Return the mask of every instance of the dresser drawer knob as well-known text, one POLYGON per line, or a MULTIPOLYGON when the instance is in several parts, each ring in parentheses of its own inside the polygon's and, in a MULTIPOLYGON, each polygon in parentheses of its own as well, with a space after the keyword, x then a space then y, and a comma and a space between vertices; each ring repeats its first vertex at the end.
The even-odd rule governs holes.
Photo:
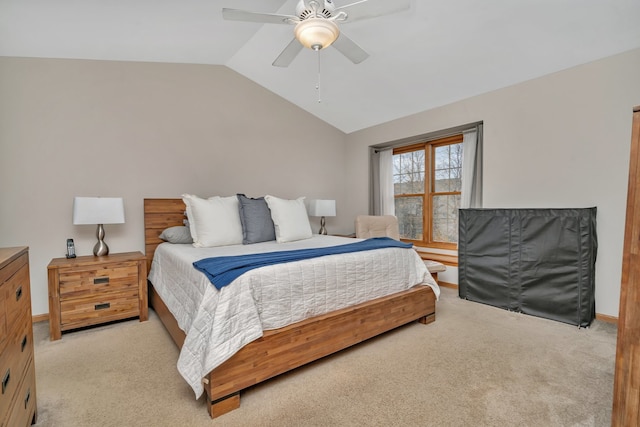
POLYGON ((25 335, 22 340, 21 345, 21 352, 24 352, 25 348, 27 344, 27 336, 25 335))
POLYGON ((30 387, 27 391, 26 396, 25 394, 24 405, 25 409, 27 408, 30 398, 30 387))
POLYGON ((2 394, 4 394, 9 383, 10 379, 10 369, 7 369, 7 370, 2 380, 2 394))
POLYGON ((103 303, 101 304, 97 304, 94 306, 95 310, 100 310, 110 308, 110 303, 103 303))
POLYGON ((16 301, 17 301, 21 298, 23 293, 22 288, 22 286, 18 287, 15 294, 16 294, 16 301))
POLYGON ((93 283, 97 285, 102 284, 108 284, 109 282, 109 277, 107 276, 105 277, 98 277, 94 278, 93 283))

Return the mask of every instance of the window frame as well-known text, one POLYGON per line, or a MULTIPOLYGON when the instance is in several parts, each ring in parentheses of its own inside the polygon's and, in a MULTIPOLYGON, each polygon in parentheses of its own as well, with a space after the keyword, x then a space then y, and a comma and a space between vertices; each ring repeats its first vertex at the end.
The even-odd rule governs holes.
POLYGON ((424 180, 425 184, 424 193, 394 195, 394 199, 409 197, 422 197, 423 201, 423 240, 405 239, 401 237, 401 241, 410 242, 417 246, 422 247, 442 249, 457 249, 457 243, 434 241, 432 233, 433 227, 433 199, 437 196, 461 195, 461 191, 453 192, 435 192, 435 148, 443 146, 451 145, 463 142, 463 133, 456 134, 432 140, 424 141, 406 146, 394 148, 393 155, 406 153, 420 150, 424 150, 425 160, 425 172, 424 180))

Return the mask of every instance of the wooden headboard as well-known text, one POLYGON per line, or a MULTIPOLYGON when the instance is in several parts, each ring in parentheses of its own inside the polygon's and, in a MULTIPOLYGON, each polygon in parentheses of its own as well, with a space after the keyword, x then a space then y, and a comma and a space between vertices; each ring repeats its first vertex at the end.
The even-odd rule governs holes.
POLYGON ((181 226, 185 217, 185 204, 181 198, 175 199, 144 199, 144 217, 145 239, 145 251, 147 263, 147 274, 148 274, 156 247, 163 242, 159 237, 160 233, 168 227, 175 226, 181 226))

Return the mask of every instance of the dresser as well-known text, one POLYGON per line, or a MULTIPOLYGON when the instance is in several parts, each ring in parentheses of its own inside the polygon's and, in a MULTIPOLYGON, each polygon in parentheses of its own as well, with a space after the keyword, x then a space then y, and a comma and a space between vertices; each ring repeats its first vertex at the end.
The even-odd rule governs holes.
POLYGON ((627 198, 627 207, 623 250, 619 313, 614 385, 612 418, 611 427, 640 425, 640 309, 638 302, 640 298, 640 225, 640 106, 636 106, 633 111, 627 198))
POLYGON ((22 427, 35 423, 36 419, 36 397, 33 336, 31 309, 29 267, 29 256, 27 247, 14 247, 12 248, 0 248, 0 376, 2 393, 0 397, 0 426, 22 427))
POLYGON ((140 252, 129 252, 100 256, 82 256, 75 258, 55 258, 48 265, 49 310, 50 340, 60 339, 63 331, 139 316, 140 322, 148 319, 146 268, 146 257, 140 252))

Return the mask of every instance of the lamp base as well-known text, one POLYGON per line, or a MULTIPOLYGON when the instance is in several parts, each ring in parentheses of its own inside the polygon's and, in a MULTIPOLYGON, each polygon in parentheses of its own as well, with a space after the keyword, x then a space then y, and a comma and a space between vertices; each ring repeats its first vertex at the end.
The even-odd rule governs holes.
POLYGON ((98 241, 94 247, 93 252, 94 256, 105 256, 109 254, 109 249, 107 245, 104 241, 105 234, 103 224, 98 224, 96 234, 98 241))
POLYGON ((322 216, 320 221, 321 227, 318 234, 323 235, 327 235, 327 231, 325 227, 325 218, 326 217, 322 216))

